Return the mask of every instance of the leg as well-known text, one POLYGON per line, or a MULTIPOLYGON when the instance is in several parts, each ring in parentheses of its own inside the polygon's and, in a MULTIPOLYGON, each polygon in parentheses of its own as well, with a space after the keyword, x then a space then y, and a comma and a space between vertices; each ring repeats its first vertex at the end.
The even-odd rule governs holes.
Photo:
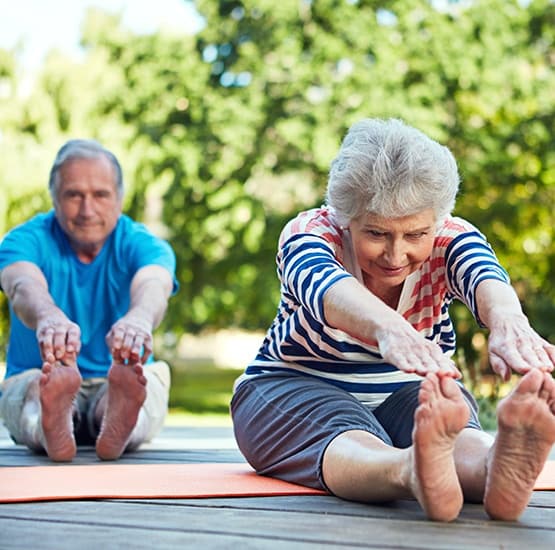
POLYGON ((486 511, 493 519, 508 520, 516 520, 528 504, 536 480, 542 469, 555 441, 555 382, 549 373, 544 373, 538 370, 532 370, 523 376, 516 388, 498 406, 498 433, 488 459, 488 470, 484 501, 486 511))
POLYGON ((41 436, 40 417, 40 403, 38 397, 38 389, 31 393, 30 386, 37 386, 42 373, 39 368, 34 368, 12 376, 4 380, 0 386, 0 416, 12 439, 17 444, 25 445, 30 449, 43 452, 44 448, 41 436))
POLYGON ((144 375, 147 381, 146 387, 147 391, 146 398, 140 411, 136 426, 133 430, 125 450, 132 451, 139 447, 142 443, 151 441, 161 429, 163 425, 168 411, 169 393, 171 381, 171 375, 169 365, 163 361, 158 361, 150 363, 144 367, 144 375))
POLYGON ((469 409, 457 384, 451 378, 441 378, 431 375, 422 382, 419 394, 419 405, 415 414, 412 446, 406 449, 399 449, 389 446, 370 434, 358 431, 347 432, 334 439, 327 448, 323 460, 323 474, 326 484, 334 494, 344 498, 369 502, 383 501, 414 496, 431 519, 449 521, 456 518, 463 504, 463 495, 458 479, 453 455, 458 434, 467 425, 469 409))
POLYGON ((57 363, 53 365, 45 363, 41 369, 32 369, 10 378, 4 382, 4 392, 0 404, 1 414, 12 437, 16 443, 23 444, 35 451, 46 451, 51 459, 57 461, 70 461, 76 453, 72 419, 74 407, 74 399, 79 389, 81 378, 74 360, 67 359, 67 364, 57 363))
POLYGON ((494 439, 491 435, 483 431, 472 428, 466 428, 460 434, 456 441, 454 457, 458 476, 463 492, 466 501, 470 502, 479 503, 483 502, 487 471, 487 461, 491 446, 493 445, 494 439))
POLYGON ((322 474, 322 460, 328 445, 344 432, 355 430, 365 434, 369 432, 390 445, 391 441, 371 411, 346 391, 324 381, 291 372, 277 372, 264 374, 239 384, 234 393, 231 406, 235 437, 239 448, 252 467, 260 474, 319 489, 327 490, 322 474))
POLYGON ((108 391, 98 404, 95 414, 101 418, 101 430, 96 442, 96 452, 100 459, 107 460, 113 460, 119 458, 124 451, 131 435, 136 426, 140 411, 146 398, 146 385, 147 381, 143 373, 143 368, 141 364, 129 365, 114 362, 108 373, 108 391))
MULTIPOLYGON (((45 362, 42 368, 42 374, 38 382, 38 391, 40 399, 41 424, 45 448, 49 457, 55 461, 70 461, 75 456, 76 446, 73 429, 73 404, 82 380, 75 361, 68 362, 68 364, 57 363, 53 365, 45 362)), ((29 388, 32 392, 36 392, 36 387, 29 388)))

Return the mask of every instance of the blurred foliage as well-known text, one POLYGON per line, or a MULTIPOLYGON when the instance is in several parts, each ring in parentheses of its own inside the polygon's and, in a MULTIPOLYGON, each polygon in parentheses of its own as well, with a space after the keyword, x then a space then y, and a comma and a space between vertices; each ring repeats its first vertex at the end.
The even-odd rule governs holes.
MULTIPOLYGON (((555 3, 548 0, 473 0, 461 1, 391 0, 198 0, 195 4, 205 20, 204 28, 194 36, 163 33, 136 36, 125 28, 118 17, 91 9, 81 34, 86 57, 78 63, 52 51, 30 89, 25 89, 16 52, 0 51, 0 186, 0 232, 49 205, 44 189, 50 162, 63 140, 77 135, 96 137, 120 156, 127 179, 126 211, 149 224, 172 243, 177 255, 181 292, 173 300, 161 330, 178 335, 208 327, 266 328, 274 316, 279 294, 274 261, 277 238, 281 227, 296 211, 322 203, 329 165, 347 128, 360 117, 400 117, 450 147, 458 159, 463 182, 456 212, 477 225, 488 237, 508 271, 534 327, 555 342, 555 255, 553 208, 555 201, 555 150, 553 141, 555 90, 555 3)), ((473 381, 488 370, 483 334, 464 307, 453 307, 460 347, 459 359, 473 381)), ((0 325, 0 338, 6 341, 6 317, 0 325)))
POLYGON ((216 367, 210 364, 185 365, 173 357, 169 359, 172 365, 172 382, 170 390, 170 397, 169 406, 172 411, 177 411, 197 413, 228 414, 232 393, 233 384, 240 372, 236 369, 216 367))

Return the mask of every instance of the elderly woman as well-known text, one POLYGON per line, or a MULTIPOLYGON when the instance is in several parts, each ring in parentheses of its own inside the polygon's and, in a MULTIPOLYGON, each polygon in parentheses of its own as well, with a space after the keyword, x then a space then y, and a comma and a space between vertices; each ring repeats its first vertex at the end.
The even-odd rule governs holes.
POLYGON ((280 237, 277 261, 282 294, 278 312, 254 361, 236 383, 231 408, 238 447, 258 473, 325 490, 341 498, 373 503, 415 497, 429 518, 448 522, 457 517, 465 500, 482 502, 491 518, 515 520, 526 507, 537 477, 555 441, 555 383, 550 374, 555 365, 555 349, 531 328, 507 277, 483 235, 467 221, 450 216, 460 182, 455 161, 448 149, 400 121, 364 119, 350 129, 330 170, 326 207, 303 212, 287 224, 280 237), (495 439, 480 429, 476 402, 459 380, 461 376, 451 358, 455 349, 455 335, 447 309, 454 298, 466 303, 481 326, 489 328, 489 360, 494 371, 507 381, 513 372, 523 375, 515 389, 498 406, 498 433, 495 439))

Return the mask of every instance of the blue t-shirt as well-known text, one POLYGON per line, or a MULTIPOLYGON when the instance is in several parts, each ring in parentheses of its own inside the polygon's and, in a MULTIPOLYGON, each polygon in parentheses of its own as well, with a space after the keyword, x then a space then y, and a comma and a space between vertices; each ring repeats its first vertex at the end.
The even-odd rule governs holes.
MULTIPOLYGON (((178 287, 175 277, 175 255, 169 244, 151 233, 145 226, 132 220, 127 215, 121 215, 114 230, 108 238, 97 257, 89 264, 81 262, 74 252, 66 235, 58 223, 53 211, 38 215, 7 233, 0 245, 0 270, 17 261, 30 261, 41 269, 49 285, 49 291, 56 304, 70 320, 78 324, 81 330, 82 347, 78 359, 78 366, 83 378, 105 376, 112 361, 105 338, 112 325, 128 311, 130 302, 130 286, 132 278, 139 269, 148 265, 158 265, 168 269, 174 280, 174 293, 178 287)), ((8 348, 6 377, 41 366, 42 362, 35 332, 24 326, 14 313, 10 305, 10 335, 8 348)))

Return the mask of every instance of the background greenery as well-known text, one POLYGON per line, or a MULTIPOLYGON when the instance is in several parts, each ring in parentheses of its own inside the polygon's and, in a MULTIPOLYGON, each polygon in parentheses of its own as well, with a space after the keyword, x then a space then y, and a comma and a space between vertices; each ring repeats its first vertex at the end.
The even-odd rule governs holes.
MULTIPOLYGON (((114 150, 122 162, 127 181, 126 212, 150 224, 169 240, 176 251, 181 292, 173 300, 160 332, 176 343, 183 333, 223 327, 265 329, 273 317, 279 296, 274 261, 277 237, 282 226, 296 211, 322 203, 328 168, 348 127, 360 117, 400 117, 449 146, 457 157, 463 182, 456 213, 469 219, 487 235, 510 275, 534 327, 555 342, 555 256, 553 208, 555 201, 555 149, 553 141, 555 90, 555 2, 548 0, 467 0, 463 1, 389 0, 196 0, 195 5, 206 21, 202 30, 193 36, 169 34, 133 35, 116 16, 91 9, 81 33, 86 56, 78 63, 52 51, 32 84, 24 86, 16 51, 0 51, 0 233, 49 205, 45 180, 56 150, 68 137, 92 136, 114 150)), ((478 392, 487 386, 494 397, 502 390, 489 377, 483 334, 463 306, 451 309, 459 337, 459 363, 478 392)), ((6 343, 7 321, 5 314, 0 321, 0 341, 6 343)))

